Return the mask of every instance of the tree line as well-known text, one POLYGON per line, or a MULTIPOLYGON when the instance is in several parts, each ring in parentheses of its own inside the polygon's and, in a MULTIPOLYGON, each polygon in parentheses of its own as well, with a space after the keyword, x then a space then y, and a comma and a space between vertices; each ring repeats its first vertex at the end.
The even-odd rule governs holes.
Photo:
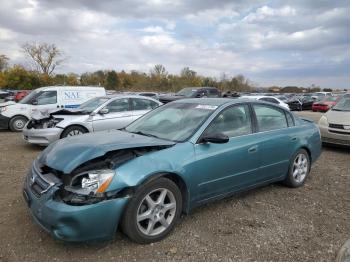
POLYGON ((129 72, 123 70, 119 72, 112 70, 100 70, 93 72, 86 72, 82 74, 70 73, 63 74, 55 73, 57 67, 63 64, 66 60, 63 53, 55 44, 41 43, 27 43, 21 46, 21 50, 26 56, 30 66, 26 66, 18 64, 10 66, 10 58, 0 53, 0 88, 5 89, 33 89, 44 86, 55 85, 76 85, 103 86, 107 89, 121 91, 152 91, 175 92, 184 87, 189 86, 199 87, 202 86, 211 86, 216 87, 224 91, 238 92, 239 91, 251 91, 253 87, 250 81, 242 75, 238 75, 233 77, 227 77, 224 75, 219 79, 212 77, 202 76, 188 67, 184 67, 178 74, 170 74, 166 69, 164 65, 158 64, 147 73, 134 70, 129 72))

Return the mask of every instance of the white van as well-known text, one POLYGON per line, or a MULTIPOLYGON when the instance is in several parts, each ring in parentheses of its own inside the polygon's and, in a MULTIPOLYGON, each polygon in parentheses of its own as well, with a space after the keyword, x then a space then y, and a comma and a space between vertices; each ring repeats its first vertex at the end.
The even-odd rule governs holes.
POLYGON ((27 122, 32 116, 32 114, 38 111, 44 112, 45 111, 51 111, 64 108, 75 108, 84 102, 94 97, 107 95, 105 89, 101 87, 73 86, 52 86, 48 87, 44 87, 36 89, 18 103, 12 102, 0 103, 0 128, 5 129, 9 129, 12 131, 21 131, 27 122))

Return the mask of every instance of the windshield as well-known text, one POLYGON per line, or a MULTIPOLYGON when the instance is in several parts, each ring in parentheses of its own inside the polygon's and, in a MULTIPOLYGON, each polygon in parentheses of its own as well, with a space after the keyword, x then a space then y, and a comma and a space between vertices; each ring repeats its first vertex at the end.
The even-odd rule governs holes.
POLYGON ((151 136, 163 139, 178 142, 182 142, 190 138, 193 134, 200 126, 215 110, 218 106, 206 105, 202 105, 195 103, 172 103, 158 108, 140 118, 124 129, 128 132, 151 136))
POLYGON ((29 104, 42 92, 34 91, 32 92, 28 95, 24 97, 21 101, 18 102, 21 104, 29 104))
POLYGON ((84 103, 79 106, 79 109, 84 111, 88 113, 90 113, 92 112, 104 103, 108 101, 109 99, 110 98, 102 97, 99 97, 91 99, 84 103))
POLYGON ((332 110, 337 111, 350 111, 350 95, 347 95, 345 96, 339 100, 339 102, 334 106, 332 110))
POLYGON ((191 97, 197 92, 197 90, 192 88, 185 88, 176 93, 176 95, 180 96, 191 97))

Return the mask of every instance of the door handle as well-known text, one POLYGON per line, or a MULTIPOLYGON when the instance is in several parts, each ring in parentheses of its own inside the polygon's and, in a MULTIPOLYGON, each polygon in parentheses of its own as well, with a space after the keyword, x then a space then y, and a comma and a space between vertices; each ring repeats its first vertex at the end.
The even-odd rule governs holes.
POLYGON ((250 153, 254 153, 257 152, 258 148, 258 146, 254 146, 248 149, 249 154, 250 153))
POLYGON ((293 137, 292 139, 291 137, 291 141, 294 141, 292 142, 297 141, 297 137, 293 137))

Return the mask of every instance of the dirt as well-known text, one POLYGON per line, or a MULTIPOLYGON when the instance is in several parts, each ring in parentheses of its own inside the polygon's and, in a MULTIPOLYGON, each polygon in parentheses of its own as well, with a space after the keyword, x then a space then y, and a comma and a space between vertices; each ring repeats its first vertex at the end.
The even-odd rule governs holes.
MULTIPOLYGON (((163 241, 149 245, 138 245, 131 242, 121 233, 117 232, 115 240, 111 242, 95 244, 72 244, 56 241, 33 222, 29 214, 21 192, 24 177, 33 160, 41 152, 42 148, 28 145, 23 141, 20 134, 0 131, 0 206, 1 210, 0 223, 0 261, 180 261, 334 261, 338 251, 345 241, 350 238, 350 149, 324 148, 322 155, 313 167, 305 186, 297 189, 292 189, 276 184, 257 189, 197 208, 190 214, 183 217, 171 235, 163 241)), ((316 113, 311 116, 320 117, 316 113)))

